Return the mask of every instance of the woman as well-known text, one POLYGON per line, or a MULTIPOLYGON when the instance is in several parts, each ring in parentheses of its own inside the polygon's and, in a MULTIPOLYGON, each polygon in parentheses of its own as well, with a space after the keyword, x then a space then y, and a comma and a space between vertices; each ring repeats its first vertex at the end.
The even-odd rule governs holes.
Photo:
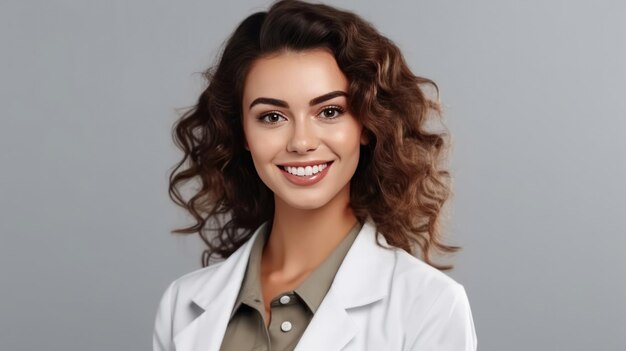
POLYGON ((476 336, 465 288, 437 269, 452 268, 431 262, 431 251, 454 252, 459 248, 442 243, 440 225, 441 209, 450 194, 448 173, 439 166, 446 145, 445 134, 425 130, 430 111, 438 112, 438 105, 424 94, 424 85, 436 86, 432 81, 412 75, 398 48, 358 16, 335 8, 296 1, 278 1, 267 11, 248 16, 231 35, 215 68, 207 71, 209 84, 194 107, 180 119, 175 127, 176 141, 186 155, 172 173, 170 188, 171 197, 195 217, 197 224, 174 232, 199 234, 207 245, 202 268, 173 281, 163 294, 156 318, 153 343, 154 350, 455 350, 476 350, 476 336), (189 200, 184 200, 178 188, 188 180, 198 180, 200 186, 189 200), (208 262, 214 253, 224 259, 216 263, 208 262), (423 259, 412 256, 418 246, 423 259))

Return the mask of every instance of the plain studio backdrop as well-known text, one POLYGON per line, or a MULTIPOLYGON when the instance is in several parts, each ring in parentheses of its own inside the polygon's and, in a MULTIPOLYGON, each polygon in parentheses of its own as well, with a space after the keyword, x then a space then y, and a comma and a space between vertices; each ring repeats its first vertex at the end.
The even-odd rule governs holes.
MULTIPOLYGON (((153 324, 159 298, 170 281, 200 267, 201 244, 197 236, 175 237, 168 232, 190 221, 167 197, 167 175, 181 154, 174 147, 169 132, 180 108, 194 104, 204 84, 199 73, 212 63, 222 43, 245 16, 268 7, 269 1, 5 1, 0 6, 0 234, 0 350, 150 350, 153 324)), ((474 316, 480 350, 623 350, 626 343, 626 189, 626 102, 624 84, 626 77, 626 2, 618 1, 327 1, 332 5, 352 10, 371 22, 402 49, 414 73, 437 81, 454 145, 451 169, 455 180, 448 240, 465 248, 452 259, 457 268, 448 273, 465 286, 474 316)))

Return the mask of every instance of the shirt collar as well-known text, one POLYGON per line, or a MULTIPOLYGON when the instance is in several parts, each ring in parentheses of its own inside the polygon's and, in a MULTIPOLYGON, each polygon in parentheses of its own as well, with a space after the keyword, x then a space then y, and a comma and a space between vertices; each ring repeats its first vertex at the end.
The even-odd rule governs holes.
MULTIPOLYGON (((294 291, 303 299, 310 310, 315 313, 331 286, 335 276, 344 258, 355 240, 363 225, 361 222, 357 221, 357 223, 350 229, 348 233, 331 253, 294 291)), ((271 231, 271 222, 256 238, 251 249, 249 258, 246 270, 239 293, 235 301, 234 307, 231 313, 231 319, 242 304, 246 304, 259 310, 264 311, 262 297, 260 275, 260 266, 263 248, 268 238, 271 231)))
POLYGON ((335 276, 344 258, 360 230, 363 224, 357 221, 344 238, 325 260, 294 290, 305 302, 311 311, 315 313, 331 286, 335 276))
POLYGON ((271 230, 271 220, 266 227, 262 230, 256 238, 251 249, 248 261, 247 266, 239 293, 235 301, 234 307, 231 313, 231 318, 232 318, 241 305, 244 303, 261 311, 264 309, 262 298, 260 275, 260 266, 263 248, 271 230))

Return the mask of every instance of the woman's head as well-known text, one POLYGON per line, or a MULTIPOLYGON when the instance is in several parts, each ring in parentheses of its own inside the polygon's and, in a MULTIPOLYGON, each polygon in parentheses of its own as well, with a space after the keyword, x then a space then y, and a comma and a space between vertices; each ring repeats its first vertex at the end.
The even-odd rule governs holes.
MULTIPOLYGON (((453 252, 459 248, 441 243, 440 224, 441 208, 450 194, 448 175, 439 165, 446 145, 445 134, 426 131, 430 110, 438 112, 438 104, 427 97, 423 90, 426 85, 437 86, 431 81, 412 74, 397 46, 376 31, 372 25, 352 13, 321 4, 311 4, 299 1, 278 1, 267 11, 251 15, 242 22, 227 41, 218 63, 206 71, 208 86, 195 106, 180 118, 175 127, 175 140, 186 155, 171 174, 170 193, 175 202, 187 209, 196 219, 196 225, 174 231, 178 233, 199 233, 208 246, 203 262, 205 266, 211 254, 227 257, 246 241, 253 230, 273 215, 275 196, 296 206, 315 206, 328 198, 309 198, 305 201, 293 194, 272 167, 303 160, 335 161, 327 175, 338 169, 336 188, 329 189, 329 193, 349 193, 350 207, 361 221, 370 216, 389 243, 413 253, 417 244, 425 260, 430 263, 430 251, 453 252), (184 200, 177 188, 189 180, 198 180, 200 186, 190 199, 184 200), (290 108, 257 104, 250 106, 260 96, 291 102, 290 108), (307 98, 338 91, 347 93, 310 107, 307 98), (288 132, 276 124, 263 124, 262 121, 282 121, 288 112, 296 122, 288 132), (268 150, 261 147, 261 140, 273 137, 281 142, 268 150), (341 112, 345 122, 333 131, 331 117, 341 112), (320 80, 311 81, 317 74, 298 69, 298 63, 304 68, 318 69, 320 80), (320 117, 313 120, 301 117, 314 115, 315 108, 320 109, 320 117), (207 239, 207 229, 217 231, 214 241, 207 239), (342 133, 353 141, 338 144, 342 133), (216 220, 217 226, 209 229, 208 220, 216 220), (273 109, 281 113, 267 116, 273 109), (353 146, 339 150, 340 144, 353 146), (340 186, 348 179, 349 187, 340 186), (338 108, 321 110, 330 105, 338 108)), ((450 267, 434 265, 443 269, 450 267)))

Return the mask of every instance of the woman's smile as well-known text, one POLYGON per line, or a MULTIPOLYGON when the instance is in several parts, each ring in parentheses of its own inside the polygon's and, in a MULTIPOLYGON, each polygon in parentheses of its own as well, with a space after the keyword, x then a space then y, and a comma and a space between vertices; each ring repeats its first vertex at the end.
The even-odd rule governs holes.
POLYGON ((281 171, 287 180, 297 185, 301 185, 305 186, 314 184, 322 180, 328 172, 332 162, 321 162, 318 161, 314 162, 308 162, 298 166, 294 164, 284 165, 277 166, 281 171))

